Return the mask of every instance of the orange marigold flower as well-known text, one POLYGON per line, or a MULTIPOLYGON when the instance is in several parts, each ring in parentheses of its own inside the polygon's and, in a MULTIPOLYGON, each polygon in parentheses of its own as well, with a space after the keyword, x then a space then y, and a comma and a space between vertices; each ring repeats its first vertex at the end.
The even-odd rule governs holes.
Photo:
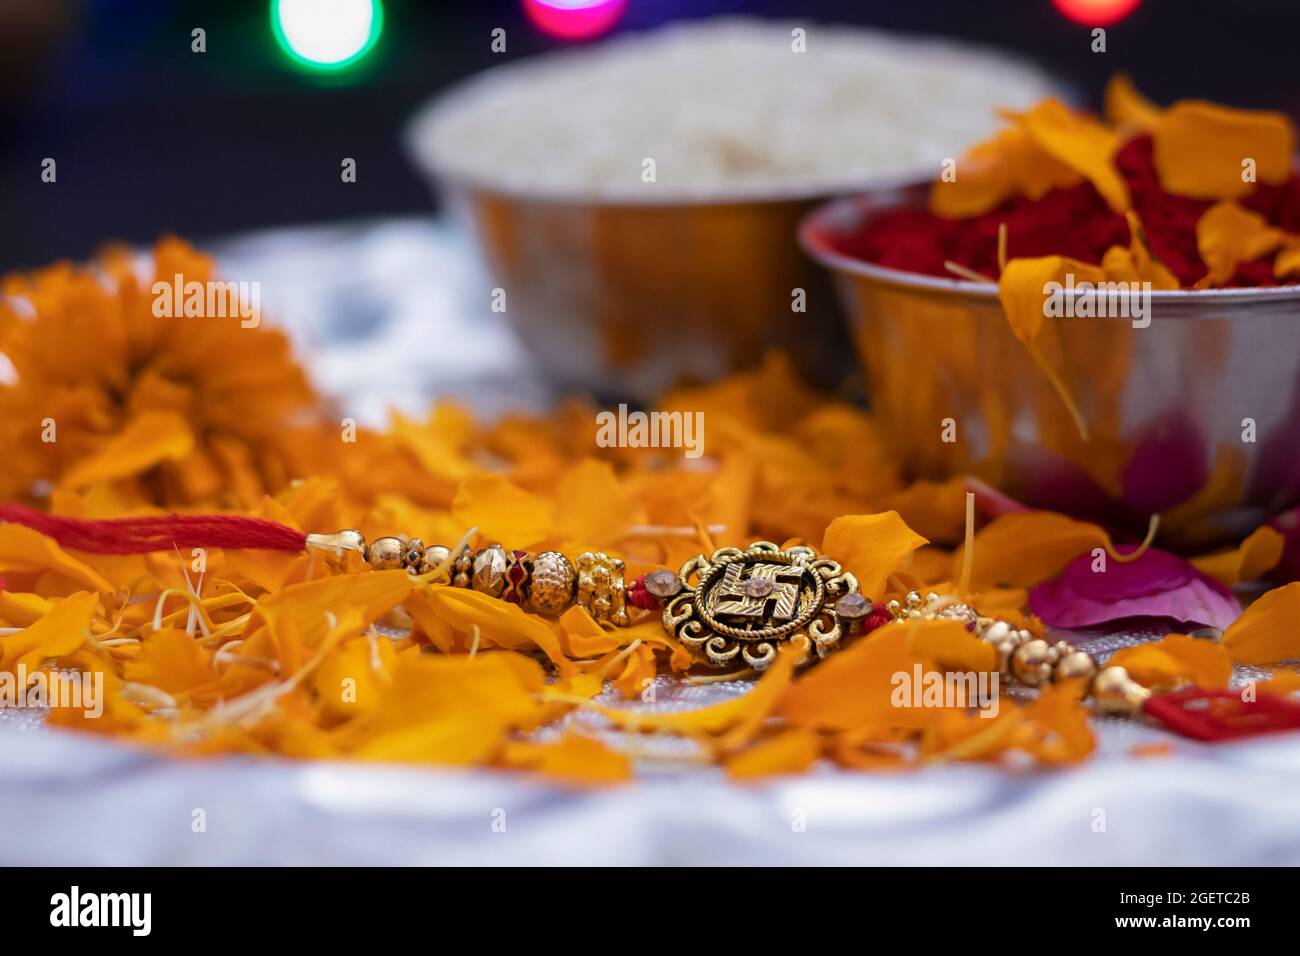
POLYGON ((316 398, 283 333, 263 328, 255 315, 161 317, 155 314, 155 283, 188 285, 216 280, 212 260, 175 238, 160 240, 143 275, 129 250, 112 248, 90 265, 60 264, 0 281, 0 352, 13 367, 6 383, 0 385, 0 440, 9 453, 0 481, 0 495, 7 499, 32 496, 55 487, 79 489, 105 484, 120 487, 141 505, 252 505, 288 481, 293 422, 315 405, 316 398))

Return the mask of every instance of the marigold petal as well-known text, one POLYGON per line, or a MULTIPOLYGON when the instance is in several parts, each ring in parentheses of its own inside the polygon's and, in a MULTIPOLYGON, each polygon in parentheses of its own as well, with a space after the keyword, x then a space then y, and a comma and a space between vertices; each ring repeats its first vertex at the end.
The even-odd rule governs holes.
POLYGON ((1273 569, 1281 559, 1285 546, 1285 537, 1270 526, 1262 526, 1249 535, 1238 547, 1191 560, 1193 566, 1225 586, 1231 588, 1244 581, 1255 581, 1273 569))
POLYGON ((860 729, 882 732, 896 728, 920 728, 937 719, 938 710, 912 707, 900 708, 893 706, 894 674, 911 674, 915 667, 925 664, 911 649, 908 629, 901 624, 890 624, 832 655, 804 674, 782 695, 775 713, 791 724, 832 731, 860 729))
POLYGON ((1023 342, 1032 342, 1040 332, 1047 312, 1047 305, 1054 293, 1060 294, 1071 275, 1075 285, 1085 282, 1094 283, 1104 281, 1106 276, 1102 268, 1063 256, 1047 256, 1035 258, 1016 258, 1008 262, 999 280, 999 299, 1014 334, 1023 342))
POLYGON ((99 601, 98 595, 88 592, 77 592, 58 601, 47 614, 31 625, 16 633, 0 637, 0 666, 11 671, 22 665, 31 671, 47 659, 57 659, 78 649, 86 638, 99 601))
POLYGON ((476 527, 481 537, 491 541, 506 543, 509 547, 526 548, 551 534, 554 522, 554 512, 550 502, 520 488, 501 475, 485 473, 464 480, 459 486, 452 505, 453 515, 467 528, 476 527))
POLYGON ((86 588, 107 594, 115 591, 114 585, 90 566, 66 553, 53 539, 20 525, 3 523, 0 527, 0 574, 40 578, 53 577, 58 581, 71 583, 74 588, 86 588))
POLYGON ((1202 101, 1180 101, 1166 110, 1152 129, 1155 167, 1162 187, 1172 194, 1201 199, 1228 199, 1244 197, 1254 189, 1254 181, 1277 184, 1285 181, 1291 175, 1291 163, 1295 148, 1295 131, 1290 119, 1280 112, 1240 110, 1202 101), (1255 163, 1255 177, 1244 176, 1245 164, 1249 160, 1255 163))
POLYGON ((1095 748, 1095 739, 1089 723, 1089 710, 1080 700, 1083 689, 1078 680, 1051 686, 1041 691, 1036 699, 1022 709, 1023 721, 1013 745, 1029 752, 1039 761, 1046 764, 1075 763, 1088 757, 1095 748))
POLYGON ((911 530, 895 510, 878 514, 848 515, 837 518, 826 528, 822 550, 839 562, 845 570, 855 575, 862 593, 875 598, 883 593, 887 579, 916 549, 929 542, 911 530))
POLYGON ((392 672, 392 678, 376 708, 344 724, 335 733, 340 745, 360 758, 463 764, 483 762, 499 750, 511 730, 531 728, 545 709, 538 696, 545 679, 537 663, 508 652, 494 652, 474 657, 419 654, 398 654, 392 672))
POLYGON ((328 655, 313 675, 312 682, 318 699, 325 713, 335 720, 343 720, 373 711, 378 707, 394 666, 396 654, 392 641, 385 637, 365 636, 344 641, 328 655))
MULTIPOLYGON (((1109 548, 1109 537, 1099 526, 1074 520, 1053 512, 1029 511, 1003 515, 976 532, 971 587, 978 589, 999 585, 1029 587, 1055 575, 1078 555, 1093 548, 1109 548)), ((954 555, 954 569, 959 571, 963 558, 963 548, 954 555)))
POLYGON ((1296 623, 1300 618, 1300 582, 1293 582, 1282 587, 1269 591, 1248 607, 1238 619, 1226 629, 1222 642, 1235 664, 1269 664, 1287 660, 1300 659, 1300 629, 1296 623))
POLYGON ((562 644, 568 654, 578 658, 586 658, 606 654, 620 647, 624 642, 620 635, 601 627, 585 608, 575 604, 563 613, 558 620, 562 635, 562 644))
POLYGON ((1284 246, 1278 253, 1274 261, 1274 276, 1279 280, 1291 279, 1300 273, 1300 242, 1292 239, 1287 239, 1284 246))
POLYGON ((165 628, 147 635, 143 640, 139 654, 123 665, 123 675, 127 680, 156 687, 176 697, 183 697, 200 704, 210 704, 237 691, 240 684, 225 677, 212 665, 212 653, 200 645, 191 633, 174 628, 165 628))
POLYGON ((746 780, 778 774, 794 774, 803 772, 817 760, 821 753, 821 738, 815 731, 797 727, 785 730, 755 744, 744 751, 728 758, 725 763, 728 774, 735 779, 746 780))
POLYGON ((165 411, 147 411, 138 415, 94 454, 80 460, 63 475, 62 484, 71 488, 80 488, 95 482, 115 480, 136 475, 166 461, 176 461, 190 454, 196 444, 189 423, 180 415, 165 411))
POLYGON ((1001 130, 991 138, 968 150, 957 163, 955 178, 936 180, 930 191, 930 208, 935 214, 951 218, 963 218, 982 214, 1019 195, 1034 199, 1040 198, 1052 189, 1076 184, 1082 177, 1075 169, 1043 149, 1021 126, 1013 125, 1001 130))
POLYGON ((560 477, 555 490, 555 523, 570 539, 593 546, 605 546, 623 536, 628 525, 636 523, 638 510, 609 463, 588 458, 569 469, 560 477))
POLYGON ((480 634, 497 646, 511 649, 536 647, 542 650, 564 677, 574 674, 578 668, 562 653, 559 638, 551 625, 539 617, 526 613, 517 605, 469 589, 435 586, 427 588, 425 597, 432 612, 458 631, 468 634, 478 627, 480 634))
POLYGON ((1057 100, 1048 98, 1025 112, 1011 114, 1043 151, 1076 171, 1089 180, 1114 211, 1124 211, 1130 203, 1127 185, 1111 160, 1120 145, 1119 135, 1088 114, 1072 111, 1057 100))
POLYGON ((741 745, 751 737, 772 712, 790 681, 795 662, 794 654, 783 650, 746 695, 705 707, 688 710, 665 712, 655 711, 647 712, 627 711, 597 706, 595 710, 620 726, 628 729, 650 731, 665 730, 688 734, 721 734, 730 730, 725 743, 733 747, 741 745))
POLYGON ((1106 87, 1104 97, 1104 110, 1107 121, 1113 126, 1145 131, 1151 130, 1158 123, 1163 110, 1139 92, 1128 75, 1123 73, 1117 73, 1112 76, 1106 87))
POLYGON ((262 598, 256 606, 255 616, 264 622, 273 634, 279 634, 289 627, 294 627, 304 646, 309 649, 318 647, 333 627, 331 620, 343 620, 346 611, 358 613, 363 628, 403 601, 415 586, 414 579, 403 569, 328 577, 292 585, 262 598))
POLYGON ((11 627, 29 627, 51 610, 53 603, 44 597, 34 594, 0 590, 0 626, 11 627))
POLYGON ((908 635, 908 647, 914 655, 934 664, 939 669, 949 672, 991 672, 997 669, 997 652, 992 645, 978 638, 961 621, 939 619, 927 621, 904 622, 908 635))
POLYGON ((544 743, 508 742, 502 754, 502 762, 509 767, 530 770, 550 778, 577 784, 608 784, 621 782, 632 778, 632 765, 627 756, 616 751, 597 740, 570 731, 557 741, 544 743))
POLYGON ((1197 222, 1196 231, 1198 249, 1209 270, 1206 276, 1197 284, 1201 287, 1219 286, 1228 282, 1242 264, 1259 258, 1277 249, 1284 239, 1283 232, 1269 225, 1264 217, 1229 200, 1218 202, 1205 212, 1197 222))
POLYGON ((1108 665, 1123 666, 1134 680, 1147 687, 1163 690, 1171 690, 1190 683, 1203 688, 1214 689, 1226 687, 1232 675, 1232 662, 1226 649, 1220 644, 1179 634, 1171 634, 1159 641, 1120 649, 1107 661, 1108 665))

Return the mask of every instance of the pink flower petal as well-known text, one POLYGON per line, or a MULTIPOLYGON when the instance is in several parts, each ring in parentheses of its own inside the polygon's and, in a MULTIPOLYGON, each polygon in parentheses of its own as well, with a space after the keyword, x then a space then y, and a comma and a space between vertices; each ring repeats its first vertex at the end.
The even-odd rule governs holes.
POLYGON ((1088 552, 1073 560, 1057 577, 1030 589, 1029 609, 1048 625, 1067 628, 1085 627, 1125 618, 1138 617, 1167 618, 1185 624, 1225 628, 1241 614, 1241 607, 1232 592, 1200 572, 1176 555, 1153 548, 1131 563, 1120 563, 1106 558, 1104 571, 1093 571, 1094 556, 1088 552))
POLYGON ((1141 514, 1155 514, 1169 509, 1191 497, 1203 487, 1210 477, 1206 445, 1201 426, 1187 413, 1181 410, 1168 414, 1149 425, 1134 450, 1121 476, 1124 501, 1141 514))

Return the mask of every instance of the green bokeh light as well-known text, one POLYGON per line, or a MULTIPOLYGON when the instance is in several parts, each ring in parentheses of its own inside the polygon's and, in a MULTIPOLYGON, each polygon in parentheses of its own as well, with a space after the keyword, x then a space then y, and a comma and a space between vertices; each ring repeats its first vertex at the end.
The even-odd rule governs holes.
POLYGON ((292 62, 303 69, 321 73, 336 73, 352 66, 369 54, 377 42, 383 29, 384 14, 381 0, 335 0, 324 8, 307 0, 271 0, 270 13, 272 30, 279 47, 292 62), (325 12, 330 5, 343 16, 329 16, 325 12))

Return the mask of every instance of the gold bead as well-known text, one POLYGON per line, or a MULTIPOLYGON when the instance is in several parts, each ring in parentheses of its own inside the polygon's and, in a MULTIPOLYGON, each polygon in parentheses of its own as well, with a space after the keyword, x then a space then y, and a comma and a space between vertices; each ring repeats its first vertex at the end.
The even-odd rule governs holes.
POLYGON ((467 544, 458 552, 453 562, 452 569, 453 573, 452 580, 453 587, 469 588, 471 584, 473 554, 467 544))
POLYGON ((1133 680, 1122 666, 1108 666, 1100 671, 1094 679, 1091 691, 1098 710, 1101 714, 1112 714, 1131 715, 1138 713, 1151 692, 1133 680))
POLYGON ((423 541, 419 538, 414 538, 406 541, 403 557, 403 564, 414 573, 418 573, 419 567, 424 549, 423 541))
POLYGON ((1022 682, 1030 686, 1036 686, 1050 682, 1053 666, 1056 662, 1058 656, 1052 647, 1040 638, 1021 644, 1012 655, 1012 665, 1014 676, 1022 682))
POLYGON ((628 620, 625 604, 625 591, 623 577, 624 563, 601 552, 585 552, 578 558, 577 571, 577 603, 586 609, 597 622, 607 622, 619 625, 626 624, 628 620))
POLYGON ((885 606, 887 613, 892 617, 898 617, 901 611, 902 607, 898 600, 894 599, 887 602, 885 606))
POLYGON ((984 630, 981 636, 984 640, 991 643, 998 644, 1005 640, 1011 634, 1011 627, 1007 622, 998 620, 992 623, 984 630))
POLYGON ((389 570, 403 567, 406 545, 399 537, 385 536, 376 539, 370 543, 367 552, 367 560, 373 570, 389 570))
POLYGON ((1006 639, 994 645, 998 655, 998 668, 1000 675, 1007 678, 1011 677, 1013 667, 1012 658, 1019 645, 1012 640, 1006 639))
POLYGON ((939 611, 938 616, 944 619, 955 619, 971 627, 976 625, 978 615, 970 606, 963 603, 958 603, 947 606, 939 611))
POLYGON ((1072 650, 1061 657, 1055 668, 1055 680, 1062 681, 1077 678, 1090 679, 1096 671, 1096 665, 1092 658, 1087 653, 1076 650, 1072 650))
POLYGON ((472 585, 475 590, 493 597, 500 597, 505 587, 505 579, 504 575, 508 561, 504 549, 500 544, 479 550, 473 559, 473 574, 472 585))
POLYGON ((450 549, 441 545, 432 545, 423 550, 418 567, 421 574, 428 573, 434 570, 444 563, 451 555, 450 549))
POLYGON ((574 566, 567 556, 557 551, 545 551, 538 554, 533 562, 533 569, 528 591, 528 599, 532 608, 539 613, 554 616, 559 615, 573 603, 576 578, 574 566))

